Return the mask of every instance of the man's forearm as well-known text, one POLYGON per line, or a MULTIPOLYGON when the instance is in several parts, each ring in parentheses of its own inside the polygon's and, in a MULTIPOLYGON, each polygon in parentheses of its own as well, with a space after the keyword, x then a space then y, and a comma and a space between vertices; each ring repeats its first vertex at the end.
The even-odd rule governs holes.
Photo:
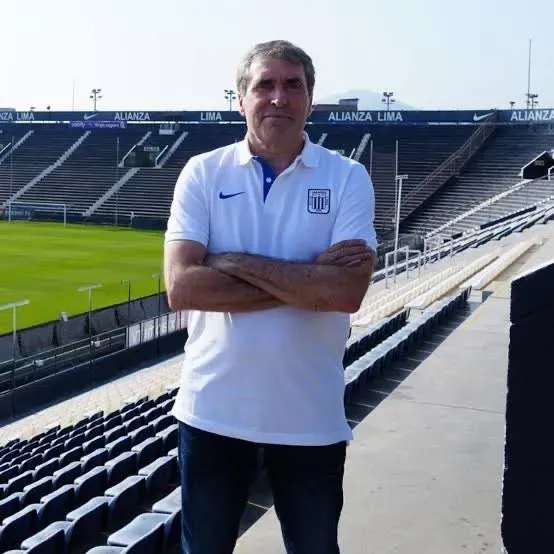
POLYGON ((175 270, 171 276, 173 281, 174 293, 173 309, 177 309, 222 312, 249 312, 267 309, 279 306, 283 303, 268 292, 237 278, 210 267, 198 265, 175 270))
POLYGON ((287 304, 298 308, 319 311, 355 312, 368 286, 373 262, 368 262, 355 267, 297 263, 241 254, 231 255, 214 260, 214 266, 227 274, 241 279, 263 290, 287 304))

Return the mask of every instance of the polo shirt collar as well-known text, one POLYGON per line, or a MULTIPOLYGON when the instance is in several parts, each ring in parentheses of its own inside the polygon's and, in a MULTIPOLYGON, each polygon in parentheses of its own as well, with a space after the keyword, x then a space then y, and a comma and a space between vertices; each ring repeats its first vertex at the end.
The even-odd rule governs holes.
MULTIPOLYGON (((306 131, 303 132, 304 142, 304 146, 301 152, 297 158, 299 160, 307 167, 314 168, 318 166, 320 154, 317 148, 310 140, 306 131)), ((237 160, 239 165, 245 165, 253 159, 253 155, 250 150, 247 138, 246 136, 237 146, 237 160)))

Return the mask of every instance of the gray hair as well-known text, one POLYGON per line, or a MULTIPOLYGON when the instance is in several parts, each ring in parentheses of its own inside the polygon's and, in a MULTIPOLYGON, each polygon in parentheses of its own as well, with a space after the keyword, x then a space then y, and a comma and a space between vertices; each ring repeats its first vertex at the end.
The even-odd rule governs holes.
POLYGON ((293 64, 302 66, 305 74, 309 95, 312 99, 315 82, 315 69, 311 57, 303 50, 299 47, 285 40, 275 40, 270 42, 260 43, 251 48, 244 56, 240 62, 237 71, 236 81, 238 92, 243 95, 246 93, 250 80, 250 68, 254 61, 259 58, 274 58, 284 60, 293 64))

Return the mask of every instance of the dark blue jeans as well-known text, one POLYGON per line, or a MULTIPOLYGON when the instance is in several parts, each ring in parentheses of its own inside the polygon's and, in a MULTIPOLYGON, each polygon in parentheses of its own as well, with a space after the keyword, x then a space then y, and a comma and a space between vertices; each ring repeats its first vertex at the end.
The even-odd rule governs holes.
MULTIPOLYGON (((232 554, 236 543, 240 521, 246 506, 250 487, 257 474, 259 449, 261 445, 241 440, 220 436, 180 423, 179 442, 179 460, 181 471, 182 497, 182 545, 184 554, 232 554)), ((287 554, 339 554, 338 537, 338 524, 343 505, 343 478, 347 443, 342 442, 328 446, 294 446, 264 445, 264 459, 273 494, 275 510, 280 522, 287 554)))

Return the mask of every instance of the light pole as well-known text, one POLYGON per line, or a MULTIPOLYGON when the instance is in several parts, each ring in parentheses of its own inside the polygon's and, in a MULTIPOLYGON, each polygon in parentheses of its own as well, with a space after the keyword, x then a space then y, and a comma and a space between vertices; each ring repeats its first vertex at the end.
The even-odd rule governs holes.
POLYGON ((92 383, 92 323, 91 319, 92 303, 92 291, 102 287, 102 284, 92 284, 77 288, 77 292, 88 292, 88 318, 89 340, 89 366, 91 385, 92 383))
POLYGON ((12 310, 12 334, 13 338, 12 351, 13 360, 12 361, 11 386, 12 397, 11 402, 12 412, 12 416, 15 416, 15 397, 14 393, 15 385, 16 353, 17 337, 17 328, 16 313, 18 308, 29 304, 29 299, 24 299, 26 300, 17 301, 0 306, 0 311, 12 310))
POLYGON ((390 105, 394 103, 395 99, 393 98, 394 94, 394 92, 383 92, 383 97, 381 102, 386 103, 386 108, 387 112, 390 111, 390 105))
POLYGON ((395 179, 398 184, 398 193, 397 208, 396 223, 395 236, 394 273, 394 283, 396 283, 397 265, 398 244, 399 240, 400 209, 401 205, 401 199, 403 179, 404 180, 408 178, 407 173, 402 175, 396 175, 395 179))
POLYGON ((236 99, 236 95, 234 90, 232 89, 224 89, 225 95, 225 99, 228 100, 229 104, 229 111, 232 111, 232 102, 236 99))
POLYGON ((101 92, 101 88, 93 88, 91 91, 90 99, 94 100, 93 101, 93 111, 97 112, 97 104, 98 100, 102 98, 101 92))

